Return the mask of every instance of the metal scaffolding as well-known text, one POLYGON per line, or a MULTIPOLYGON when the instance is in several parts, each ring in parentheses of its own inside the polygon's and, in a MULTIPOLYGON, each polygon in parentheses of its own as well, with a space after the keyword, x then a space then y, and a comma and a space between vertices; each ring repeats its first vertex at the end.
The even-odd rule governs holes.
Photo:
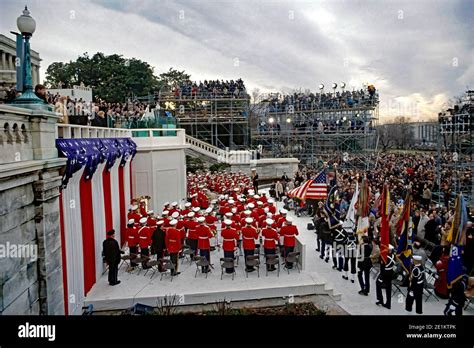
POLYGON ((452 191, 451 199, 457 194, 462 192, 470 206, 473 205, 474 195, 473 191, 474 185, 472 173, 474 168, 473 155, 473 133, 474 123, 473 119, 474 107, 474 91, 469 89, 454 107, 438 114, 439 131, 437 151, 437 184, 440 189, 446 184, 452 191))
POLYGON ((261 150, 264 156, 279 157, 296 157, 303 163, 315 166, 321 161, 333 160, 339 158, 341 167, 351 168, 355 167, 369 169, 374 167, 376 162, 375 154, 377 143, 375 126, 378 119, 378 99, 374 98, 371 102, 364 105, 339 108, 314 108, 308 109, 298 106, 288 105, 284 111, 273 110, 269 102, 263 101, 253 110, 251 128, 252 145, 261 150))
POLYGON ((213 145, 222 148, 228 148, 232 150, 248 149, 249 145, 249 124, 248 120, 250 96, 246 95, 237 97, 211 96, 198 95, 185 97, 181 96, 177 97, 170 92, 160 92, 154 99, 160 114, 171 113, 177 120, 177 127, 185 129, 187 134, 213 145))

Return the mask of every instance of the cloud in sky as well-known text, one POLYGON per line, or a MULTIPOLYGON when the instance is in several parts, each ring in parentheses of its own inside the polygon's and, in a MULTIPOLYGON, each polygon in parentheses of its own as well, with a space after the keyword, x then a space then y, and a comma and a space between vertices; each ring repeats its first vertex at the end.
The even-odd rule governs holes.
MULTIPOLYGON (((399 1, 386 0, 342 1, 270 1, 188 0, 184 1, 158 0, 113 1, 109 0, 32 0, 26 1, 33 16, 37 21, 37 29, 31 46, 41 54, 43 76, 47 66, 54 61, 69 61, 86 51, 92 53, 99 51, 109 54, 116 53, 145 60, 153 66, 158 74, 172 67, 186 70, 194 80, 243 78, 249 90, 257 88, 264 92, 300 89, 315 90, 321 82, 328 86, 333 82, 346 81, 348 88, 360 88, 363 82, 373 83, 379 90, 381 97, 380 114, 386 118, 400 114, 424 119, 435 116, 450 97, 461 94, 468 86, 472 88, 474 77, 472 23, 474 4, 471 0, 441 1, 437 0, 399 1)), ((16 18, 23 8, 15 0, 1 0, 0 31, 5 34, 16 29, 16 18)))

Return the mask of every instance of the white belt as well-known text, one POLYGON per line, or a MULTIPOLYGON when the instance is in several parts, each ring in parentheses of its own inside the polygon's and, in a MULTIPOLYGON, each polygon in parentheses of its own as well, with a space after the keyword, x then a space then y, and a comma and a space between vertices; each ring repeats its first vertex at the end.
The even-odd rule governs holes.
POLYGON ((148 237, 140 237, 142 236, 138 237, 141 239, 148 239, 148 237))
POLYGON ((128 239, 135 239, 135 237, 133 236, 129 236, 128 239))
POLYGON ((203 237, 199 236, 199 239, 209 239, 209 237, 203 237))
POLYGON ((275 241, 276 243, 277 239, 271 238, 263 238, 264 242, 267 241, 275 241))
POLYGON ((249 240, 253 240, 256 238, 250 237, 242 237, 245 239, 249 240))
POLYGON ((236 240, 234 239, 223 239, 223 241, 227 242, 231 241, 231 242, 236 240))

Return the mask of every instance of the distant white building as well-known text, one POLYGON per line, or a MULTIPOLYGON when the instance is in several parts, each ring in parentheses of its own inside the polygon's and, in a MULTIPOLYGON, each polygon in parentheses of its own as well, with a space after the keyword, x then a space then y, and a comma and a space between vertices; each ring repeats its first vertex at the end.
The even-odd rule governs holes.
POLYGON ((414 122, 409 124, 413 127, 414 141, 415 144, 432 144, 437 143, 439 131, 439 122, 414 122))
MULTIPOLYGON (((16 41, 13 39, 2 34, 0 34, 0 84, 4 84, 10 87, 14 86, 16 83, 16 67, 15 63, 16 57, 16 41)), ((33 50, 30 50, 31 65, 32 71, 32 75, 33 89, 36 84, 40 83, 40 76, 39 72, 41 60, 39 56, 39 53, 33 50)))
POLYGON ((79 100, 80 99, 81 99, 86 102, 92 102, 92 88, 88 87, 74 85, 73 88, 55 89, 48 89, 48 90, 50 94, 54 95, 58 94, 62 96, 67 96, 74 100, 75 99, 79 100))

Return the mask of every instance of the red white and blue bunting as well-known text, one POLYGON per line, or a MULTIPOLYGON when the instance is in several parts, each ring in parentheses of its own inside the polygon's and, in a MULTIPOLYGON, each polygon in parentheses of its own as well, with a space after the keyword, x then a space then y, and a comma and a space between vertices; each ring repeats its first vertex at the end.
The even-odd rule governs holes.
POLYGON ((62 242, 64 297, 66 314, 81 314, 83 301, 85 297, 104 271, 104 265, 102 261, 102 243, 106 236, 106 232, 112 228, 116 229, 116 238, 120 244, 123 239, 127 215, 127 207, 130 202, 130 175, 131 161, 136 153, 136 145, 131 139, 125 138, 56 139, 56 143, 59 153, 68 158, 64 173, 60 200, 61 238, 62 242))

